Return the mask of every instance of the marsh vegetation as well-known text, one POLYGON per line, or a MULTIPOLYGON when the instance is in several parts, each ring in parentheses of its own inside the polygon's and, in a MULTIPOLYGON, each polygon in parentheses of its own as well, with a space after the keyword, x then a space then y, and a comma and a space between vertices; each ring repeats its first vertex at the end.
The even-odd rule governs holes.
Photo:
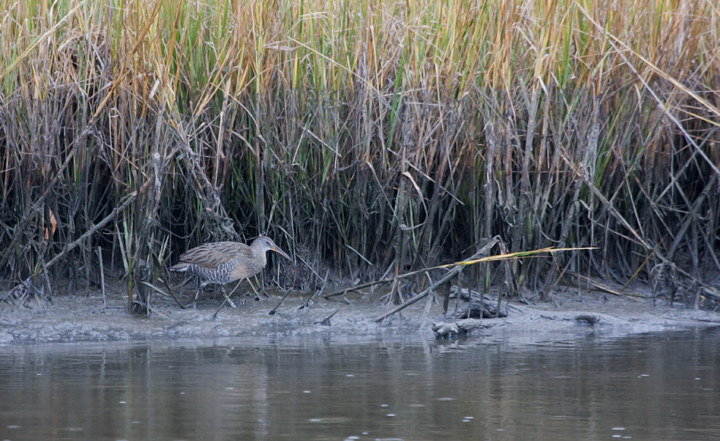
MULTIPOLYGON (((593 250, 466 269, 466 278, 479 286, 510 279, 510 293, 523 287, 545 295, 561 276, 581 275, 623 283, 639 277, 660 293, 700 306, 716 307, 720 298, 707 276, 720 268, 717 252, 720 212, 720 109, 720 8, 711 1, 454 1, 232 1, 201 3, 173 1, 0 1, 0 273, 8 296, 49 294, 58 278, 70 279, 76 287, 100 282, 100 269, 125 281, 129 298, 144 299, 142 280, 154 284, 183 251, 206 241, 247 240, 265 233, 295 259, 295 265, 266 275, 281 286, 318 287, 328 274, 360 283, 467 258, 496 236, 503 239, 495 252, 512 252, 550 247, 599 247, 593 250)), ((401 300, 429 285, 433 273, 421 273, 393 286, 393 299, 401 300)))

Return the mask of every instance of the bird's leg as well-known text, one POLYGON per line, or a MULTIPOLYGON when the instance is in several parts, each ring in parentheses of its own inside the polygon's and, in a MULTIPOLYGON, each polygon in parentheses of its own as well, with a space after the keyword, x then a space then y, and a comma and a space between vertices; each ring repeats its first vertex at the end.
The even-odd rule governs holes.
POLYGON ((201 288, 199 288, 196 290, 196 294, 192 303, 187 306, 187 307, 191 307, 192 309, 196 309, 197 302, 200 292, 201 288))
MULTIPOLYGON (((234 288, 229 295, 225 295, 225 299, 224 300, 219 307, 211 317, 216 318, 219 312, 223 307, 226 301, 229 301, 236 309, 236 306, 231 302, 230 297, 242 282, 243 280, 244 279, 240 279, 234 288)), ((223 294, 225 294, 224 291, 223 289, 223 294)))
POLYGON ((192 309, 196 309, 197 300, 198 300, 200 294, 204 287, 209 283, 206 282, 202 282, 204 283, 201 283, 196 292, 196 294, 192 303, 192 309))
MULTIPOLYGON (((233 308, 237 308, 237 307, 232 301, 230 298, 240 285, 244 279, 240 279, 233 289, 230 293, 229 295, 225 295, 225 300, 229 302, 233 308)), ((224 294, 225 294, 224 290, 223 293, 224 294)))
POLYGON ((261 300, 259 295, 258 290, 256 290, 253 284, 250 279, 248 279, 248 283, 249 283, 254 294, 253 300, 261 300))
MULTIPOLYGON (((223 285, 222 288, 222 292, 225 299, 233 308, 237 309, 237 307, 234 302, 230 299, 230 296, 235 290, 234 288, 230 295, 227 294, 226 295, 225 289, 225 285, 223 285)), ((235 288, 240 284, 238 283, 235 288)))

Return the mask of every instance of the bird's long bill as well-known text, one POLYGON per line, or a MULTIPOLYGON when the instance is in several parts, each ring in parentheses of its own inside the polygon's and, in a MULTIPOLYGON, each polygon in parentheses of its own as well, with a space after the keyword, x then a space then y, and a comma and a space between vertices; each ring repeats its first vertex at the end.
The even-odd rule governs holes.
POLYGON ((274 246, 270 249, 278 253, 289 260, 292 260, 283 250, 276 246, 274 246))

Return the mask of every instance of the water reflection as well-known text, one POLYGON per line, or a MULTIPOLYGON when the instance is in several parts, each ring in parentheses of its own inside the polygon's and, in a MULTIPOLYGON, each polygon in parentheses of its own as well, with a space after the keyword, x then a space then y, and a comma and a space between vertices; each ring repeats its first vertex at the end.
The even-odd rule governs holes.
POLYGON ((514 345, 503 340, 473 340, 457 343, 407 338, 390 340, 319 336, 281 340, 263 339, 187 343, 173 342, 126 345, 55 344, 0 348, 0 440, 79 439, 200 439, 205 440, 224 439, 404 439, 409 440, 468 439, 501 440, 534 439, 572 440, 581 439, 716 439, 720 429, 720 337, 718 329, 609 340, 591 337, 559 344, 514 345))

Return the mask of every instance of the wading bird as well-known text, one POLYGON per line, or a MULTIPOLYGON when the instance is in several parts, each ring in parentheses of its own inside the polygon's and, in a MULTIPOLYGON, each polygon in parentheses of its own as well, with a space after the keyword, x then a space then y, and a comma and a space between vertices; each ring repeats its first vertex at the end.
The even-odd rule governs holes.
MULTIPOLYGON (((191 307, 195 308, 200 293, 204 287, 210 284, 217 284, 224 285, 231 282, 251 277, 259 273, 267 265, 266 252, 272 250, 290 260, 289 256, 268 237, 260 236, 249 245, 235 242, 221 242, 207 243, 187 251, 181 255, 179 263, 169 268, 171 271, 188 273, 199 277, 201 282, 191 307)), ((230 299, 222 290, 226 300, 230 299)))

